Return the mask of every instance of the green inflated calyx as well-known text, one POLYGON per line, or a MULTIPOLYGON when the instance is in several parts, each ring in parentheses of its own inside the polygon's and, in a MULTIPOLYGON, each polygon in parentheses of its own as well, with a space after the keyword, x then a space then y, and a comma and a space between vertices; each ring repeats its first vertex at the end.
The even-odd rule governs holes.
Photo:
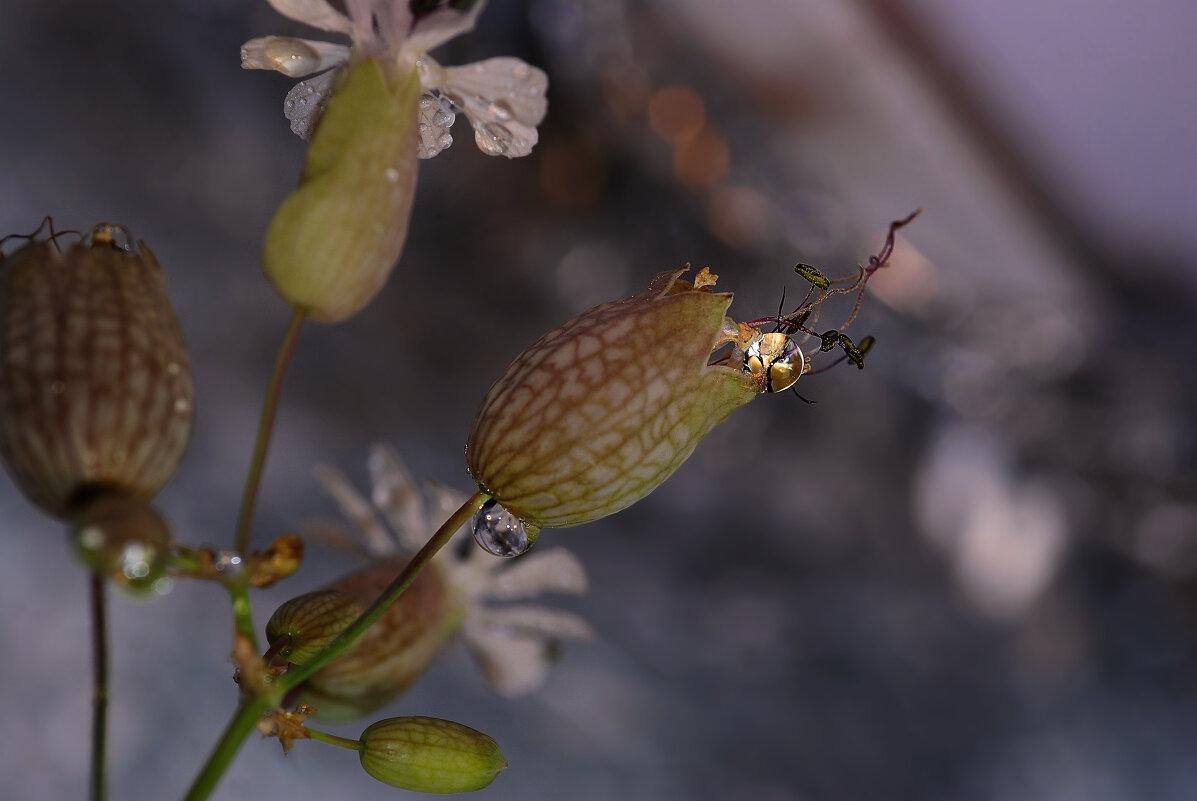
POLYGON ((360 760, 363 767, 373 778, 392 786, 412 791, 441 794, 474 791, 486 787, 507 764, 494 740, 481 732, 451 721, 427 717, 399 717, 378 721, 366 729, 361 736, 360 760))
POLYGON ((321 322, 341 321, 363 308, 383 286, 403 248, 415 189, 417 169, 417 109, 422 87, 414 67, 395 73, 369 57, 350 68, 337 86, 315 131, 299 187, 285 199, 268 227, 262 256, 264 272, 284 300, 321 322))

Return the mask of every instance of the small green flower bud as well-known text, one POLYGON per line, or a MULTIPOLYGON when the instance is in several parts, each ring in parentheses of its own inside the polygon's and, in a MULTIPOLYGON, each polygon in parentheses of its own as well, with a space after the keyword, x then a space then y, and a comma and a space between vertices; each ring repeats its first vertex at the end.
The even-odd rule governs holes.
POLYGON ((299 596, 286 602, 276 610, 267 623, 265 628, 267 640, 273 644, 282 637, 288 637, 288 642, 276 651, 277 655, 293 663, 302 664, 321 650, 362 614, 365 607, 349 596, 335 590, 321 590, 299 596))
POLYGON ((367 728, 360 737, 362 745, 360 756, 362 766, 372 777, 388 785, 411 791, 442 794, 474 791, 487 787, 507 764, 496 742, 490 737, 469 727, 451 721, 427 717, 399 717, 378 721, 367 728))
POLYGON ((531 527, 564 527, 592 521, 625 508, 651 492, 682 464, 702 438, 734 409, 752 400, 760 390, 739 368, 708 363, 713 349, 726 339, 722 329, 731 294, 697 289, 678 279, 684 269, 659 274, 647 290, 632 297, 595 307, 548 333, 519 355, 490 389, 473 422, 466 447, 470 474, 503 508, 531 527))
POLYGON ((124 495, 105 493, 85 504, 72 520, 73 539, 78 557, 92 570, 131 590, 140 591, 152 589, 155 582, 165 574, 169 558, 169 536, 166 524, 156 512, 143 502, 124 495))
POLYGON ((282 202, 266 233, 262 261, 265 274, 286 302, 325 323, 347 319, 366 305, 382 287, 402 251, 416 186, 417 166, 417 109, 422 89, 415 68, 396 73, 369 56, 347 70, 319 122, 309 150, 299 187, 282 202))
POLYGON ((167 295, 161 267, 149 249, 120 226, 98 225, 78 243, 61 250, 55 238, 32 242, 6 258, 0 258, 0 455, 18 486, 32 502, 60 520, 69 517, 78 497, 102 488, 147 502, 174 473, 188 439, 192 423, 193 390, 187 353, 167 295))
MULTIPOLYGON (((395 698, 421 675, 460 624, 464 610, 449 589, 441 569, 434 564, 423 571, 408 589, 366 632, 353 648, 316 671, 303 685, 302 700, 317 708, 316 718, 334 722, 356 719, 371 712, 395 698)), ((297 604, 284 617, 319 608, 321 599, 332 593, 357 603, 362 610, 375 600, 406 564, 404 559, 385 559, 343 579, 320 593, 310 593, 284 605, 297 604)), ((354 614, 334 633, 331 625, 319 627, 320 637, 326 642, 355 619, 354 614)), ((340 618, 348 615, 348 609, 339 598, 332 605, 343 612, 332 616, 340 618)), ((315 629, 299 632, 301 639, 310 638, 315 641, 315 629)), ((293 652, 289 660, 300 662, 293 652)))

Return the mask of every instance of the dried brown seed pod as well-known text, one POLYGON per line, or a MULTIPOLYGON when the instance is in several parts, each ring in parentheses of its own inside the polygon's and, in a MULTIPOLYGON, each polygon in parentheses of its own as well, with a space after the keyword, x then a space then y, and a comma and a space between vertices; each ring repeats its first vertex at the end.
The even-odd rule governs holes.
POLYGON ((32 502, 60 520, 69 516, 82 499, 103 490, 145 501, 155 495, 175 471, 190 434, 194 393, 187 353, 166 291, 163 273, 151 250, 121 227, 102 223, 66 250, 59 246, 57 236, 31 242, 0 261, 0 455, 18 486, 32 502))

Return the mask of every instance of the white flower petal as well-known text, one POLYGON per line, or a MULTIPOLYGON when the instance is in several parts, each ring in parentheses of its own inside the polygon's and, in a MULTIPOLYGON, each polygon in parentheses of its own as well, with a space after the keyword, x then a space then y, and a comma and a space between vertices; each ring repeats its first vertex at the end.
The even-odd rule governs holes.
POLYGON ((328 69, 346 60, 350 51, 348 47, 325 42, 287 37, 270 36, 253 39, 245 43, 241 49, 242 69, 267 69, 279 71, 293 78, 297 78, 328 69))
POLYGON ((396 533, 399 543, 410 551, 418 550, 431 535, 421 493, 413 477, 391 446, 377 442, 372 448, 368 460, 372 483, 371 500, 396 533))
POLYGON ((437 10, 417 16, 412 22, 404 44, 405 49, 421 52, 427 52, 457 36, 472 29, 485 4, 485 0, 477 0, 464 11, 452 7, 454 3, 441 2, 437 10))
POLYGON ((556 548, 551 550, 540 552, 535 551, 513 562, 505 569, 493 574, 485 591, 485 596, 499 600, 514 600, 530 598, 542 593, 551 592, 574 594, 584 594, 589 590, 585 568, 577 557, 565 548, 556 548))
POLYGON ((450 130, 457 116, 452 112, 452 104, 446 99, 426 92, 420 99, 418 109, 418 130, 419 134, 417 156, 422 159, 432 158, 450 146, 453 140, 450 130))
POLYGON ((267 0, 273 8, 281 14, 289 18, 323 30, 333 31, 349 35, 352 26, 350 20, 344 15, 335 10, 326 0, 267 0))
POLYGON ((472 628, 504 631, 516 634, 534 634, 544 638, 585 640, 594 637, 594 630, 583 618, 573 613, 534 605, 522 605, 492 608, 480 607, 470 609, 468 625, 472 628))
POLYGON ((543 684, 553 661, 549 647, 541 638, 529 635, 515 635, 501 631, 475 630, 467 628, 465 635, 466 642, 479 666, 488 685, 496 692, 506 697, 515 697, 529 693, 543 684))
POLYGON ((291 130, 303 139, 310 139, 317 123, 324 111, 332 91, 334 80, 340 69, 335 69, 296 84, 288 94, 284 103, 284 114, 291 123, 291 130))
POLYGON ((374 513, 370 504, 356 491, 342 472, 328 465, 316 465, 312 472, 328 494, 335 500, 343 515, 359 528, 365 536, 367 549, 374 555, 379 557, 393 555, 396 551, 395 545, 385 528, 374 513))
POLYGON ((477 121, 471 118, 471 122, 474 128, 476 145, 487 155, 496 156, 502 155, 512 159, 529 155, 538 140, 537 128, 517 122, 501 123, 477 121))
POLYGON ((505 124, 515 121, 527 126, 537 126, 543 119, 547 110, 546 92, 548 84, 547 76, 543 71, 517 58, 500 57, 462 66, 443 68, 445 76, 441 90, 475 121, 505 124))

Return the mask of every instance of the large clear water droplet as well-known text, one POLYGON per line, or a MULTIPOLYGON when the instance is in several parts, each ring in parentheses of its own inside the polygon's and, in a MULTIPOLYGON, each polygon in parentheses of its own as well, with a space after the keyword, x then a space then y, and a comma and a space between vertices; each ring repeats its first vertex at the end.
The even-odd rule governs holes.
POLYGON ((484 504, 475 516, 473 527, 474 538, 481 547, 492 554, 502 557, 513 557, 519 555, 528 549, 530 543, 524 524, 493 499, 484 504))

